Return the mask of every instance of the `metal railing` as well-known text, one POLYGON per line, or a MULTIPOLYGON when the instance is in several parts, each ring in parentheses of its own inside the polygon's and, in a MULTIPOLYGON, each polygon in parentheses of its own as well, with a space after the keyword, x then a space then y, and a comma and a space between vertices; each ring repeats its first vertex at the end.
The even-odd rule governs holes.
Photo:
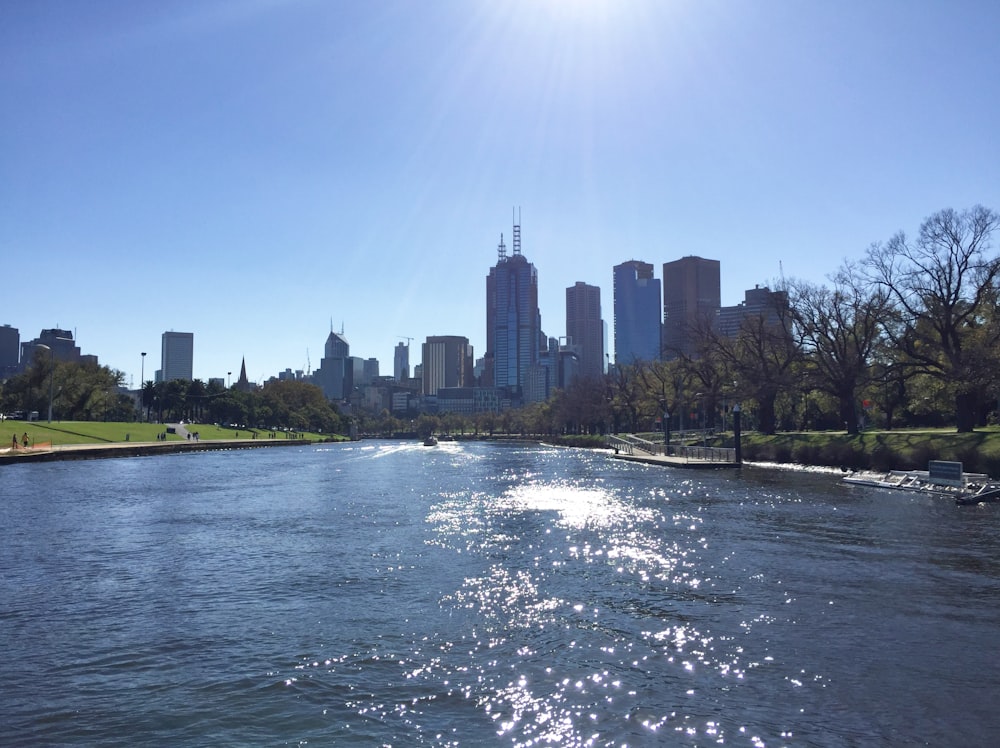
POLYGON ((637 452, 653 455, 667 455, 681 458, 691 461, 704 461, 736 463, 735 448, 725 447, 687 446, 679 444, 671 444, 668 451, 665 451, 665 444, 657 443, 629 434, 608 435, 608 446, 618 452, 632 456, 637 452))

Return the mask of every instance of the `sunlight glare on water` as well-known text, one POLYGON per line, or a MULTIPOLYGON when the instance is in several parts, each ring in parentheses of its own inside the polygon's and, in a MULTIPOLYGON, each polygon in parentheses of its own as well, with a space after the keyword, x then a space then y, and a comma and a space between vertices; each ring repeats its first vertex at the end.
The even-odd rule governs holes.
POLYGON ((8 655, 0 685, 0 742, 7 744, 318 745, 542 746, 995 744, 1000 737, 992 695, 1000 686, 1000 664, 986 645, 1000 633, 999 513, 989 506, 969 513, 903 496, 845 490, 832 476, 770 471, 693 473, 625 463, 602 453, 528 445, 373 441, 302 449, 11 467, 3 475, 11 501, 0 503, 0 540, 5 562, 0 581, 0 641, 8 655))

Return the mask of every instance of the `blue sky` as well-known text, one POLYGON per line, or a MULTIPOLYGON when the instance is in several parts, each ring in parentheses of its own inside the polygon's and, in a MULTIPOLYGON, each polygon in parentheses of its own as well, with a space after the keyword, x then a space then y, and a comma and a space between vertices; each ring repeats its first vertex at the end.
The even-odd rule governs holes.
POLYGON ((353 355, 378 358, 386 374, 399 336, 463 335, 485 353, 485 281, 502 231, 509 250, 513 209, 520 205, 523 253, 538 269, 543 330, 550 336, 565 335, 565 289, 580 280, 597 285, 612 339, 612 266, 631 258, 661 264, 689 254, 721 260, 723 305, 740 302, 744 289, 792 277, 821 282, 843 262, 945 207, 1000 206, 1000 2, 895 0, 461 0, 449 1, 209 0, 139 3, 123 0, 0 2, 0 253, 7 322, 29 339, 48 326, 75 329, 80 347, 139 383, 141 351, 147 351, 146 378, 159 366, 160 334, 168 329, 195 333, 195 377, 236 376, 243 356, 254 381, 288 368, 318 367, 328 331, 343 326, 353 355))

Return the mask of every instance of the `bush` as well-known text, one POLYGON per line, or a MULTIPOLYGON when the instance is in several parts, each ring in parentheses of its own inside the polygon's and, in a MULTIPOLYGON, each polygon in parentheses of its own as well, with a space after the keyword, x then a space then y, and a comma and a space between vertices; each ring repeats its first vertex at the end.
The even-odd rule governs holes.
POLYGON ((803 443, 795 446, 792 452, 795 463, 807 465, 812 465, 823 464, 822 451, 818 445, 807 443, 803 443))
POLYGON ((900 455, 886 445, 878 442, 872 451, 870 460, 872 469, 883 471, 888 471, 897 468, 902 462, 900 455))

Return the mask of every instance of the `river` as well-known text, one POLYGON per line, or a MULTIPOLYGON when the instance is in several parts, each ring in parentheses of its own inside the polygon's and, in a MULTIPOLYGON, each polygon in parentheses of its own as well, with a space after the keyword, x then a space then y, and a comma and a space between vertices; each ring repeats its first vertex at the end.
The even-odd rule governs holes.
POLYGON ((836 475, 747 467, 740 471, 686 471, 619 461, 602 452, 519 444, 443 442, 438 446, 375 442, 0 467, 0 743, 15 745, 148 745, 571 746, 712 745, 756 746, 964 745, 1000 743, 1000 505, 956 507, 952 501, 840 484, 836 475))

